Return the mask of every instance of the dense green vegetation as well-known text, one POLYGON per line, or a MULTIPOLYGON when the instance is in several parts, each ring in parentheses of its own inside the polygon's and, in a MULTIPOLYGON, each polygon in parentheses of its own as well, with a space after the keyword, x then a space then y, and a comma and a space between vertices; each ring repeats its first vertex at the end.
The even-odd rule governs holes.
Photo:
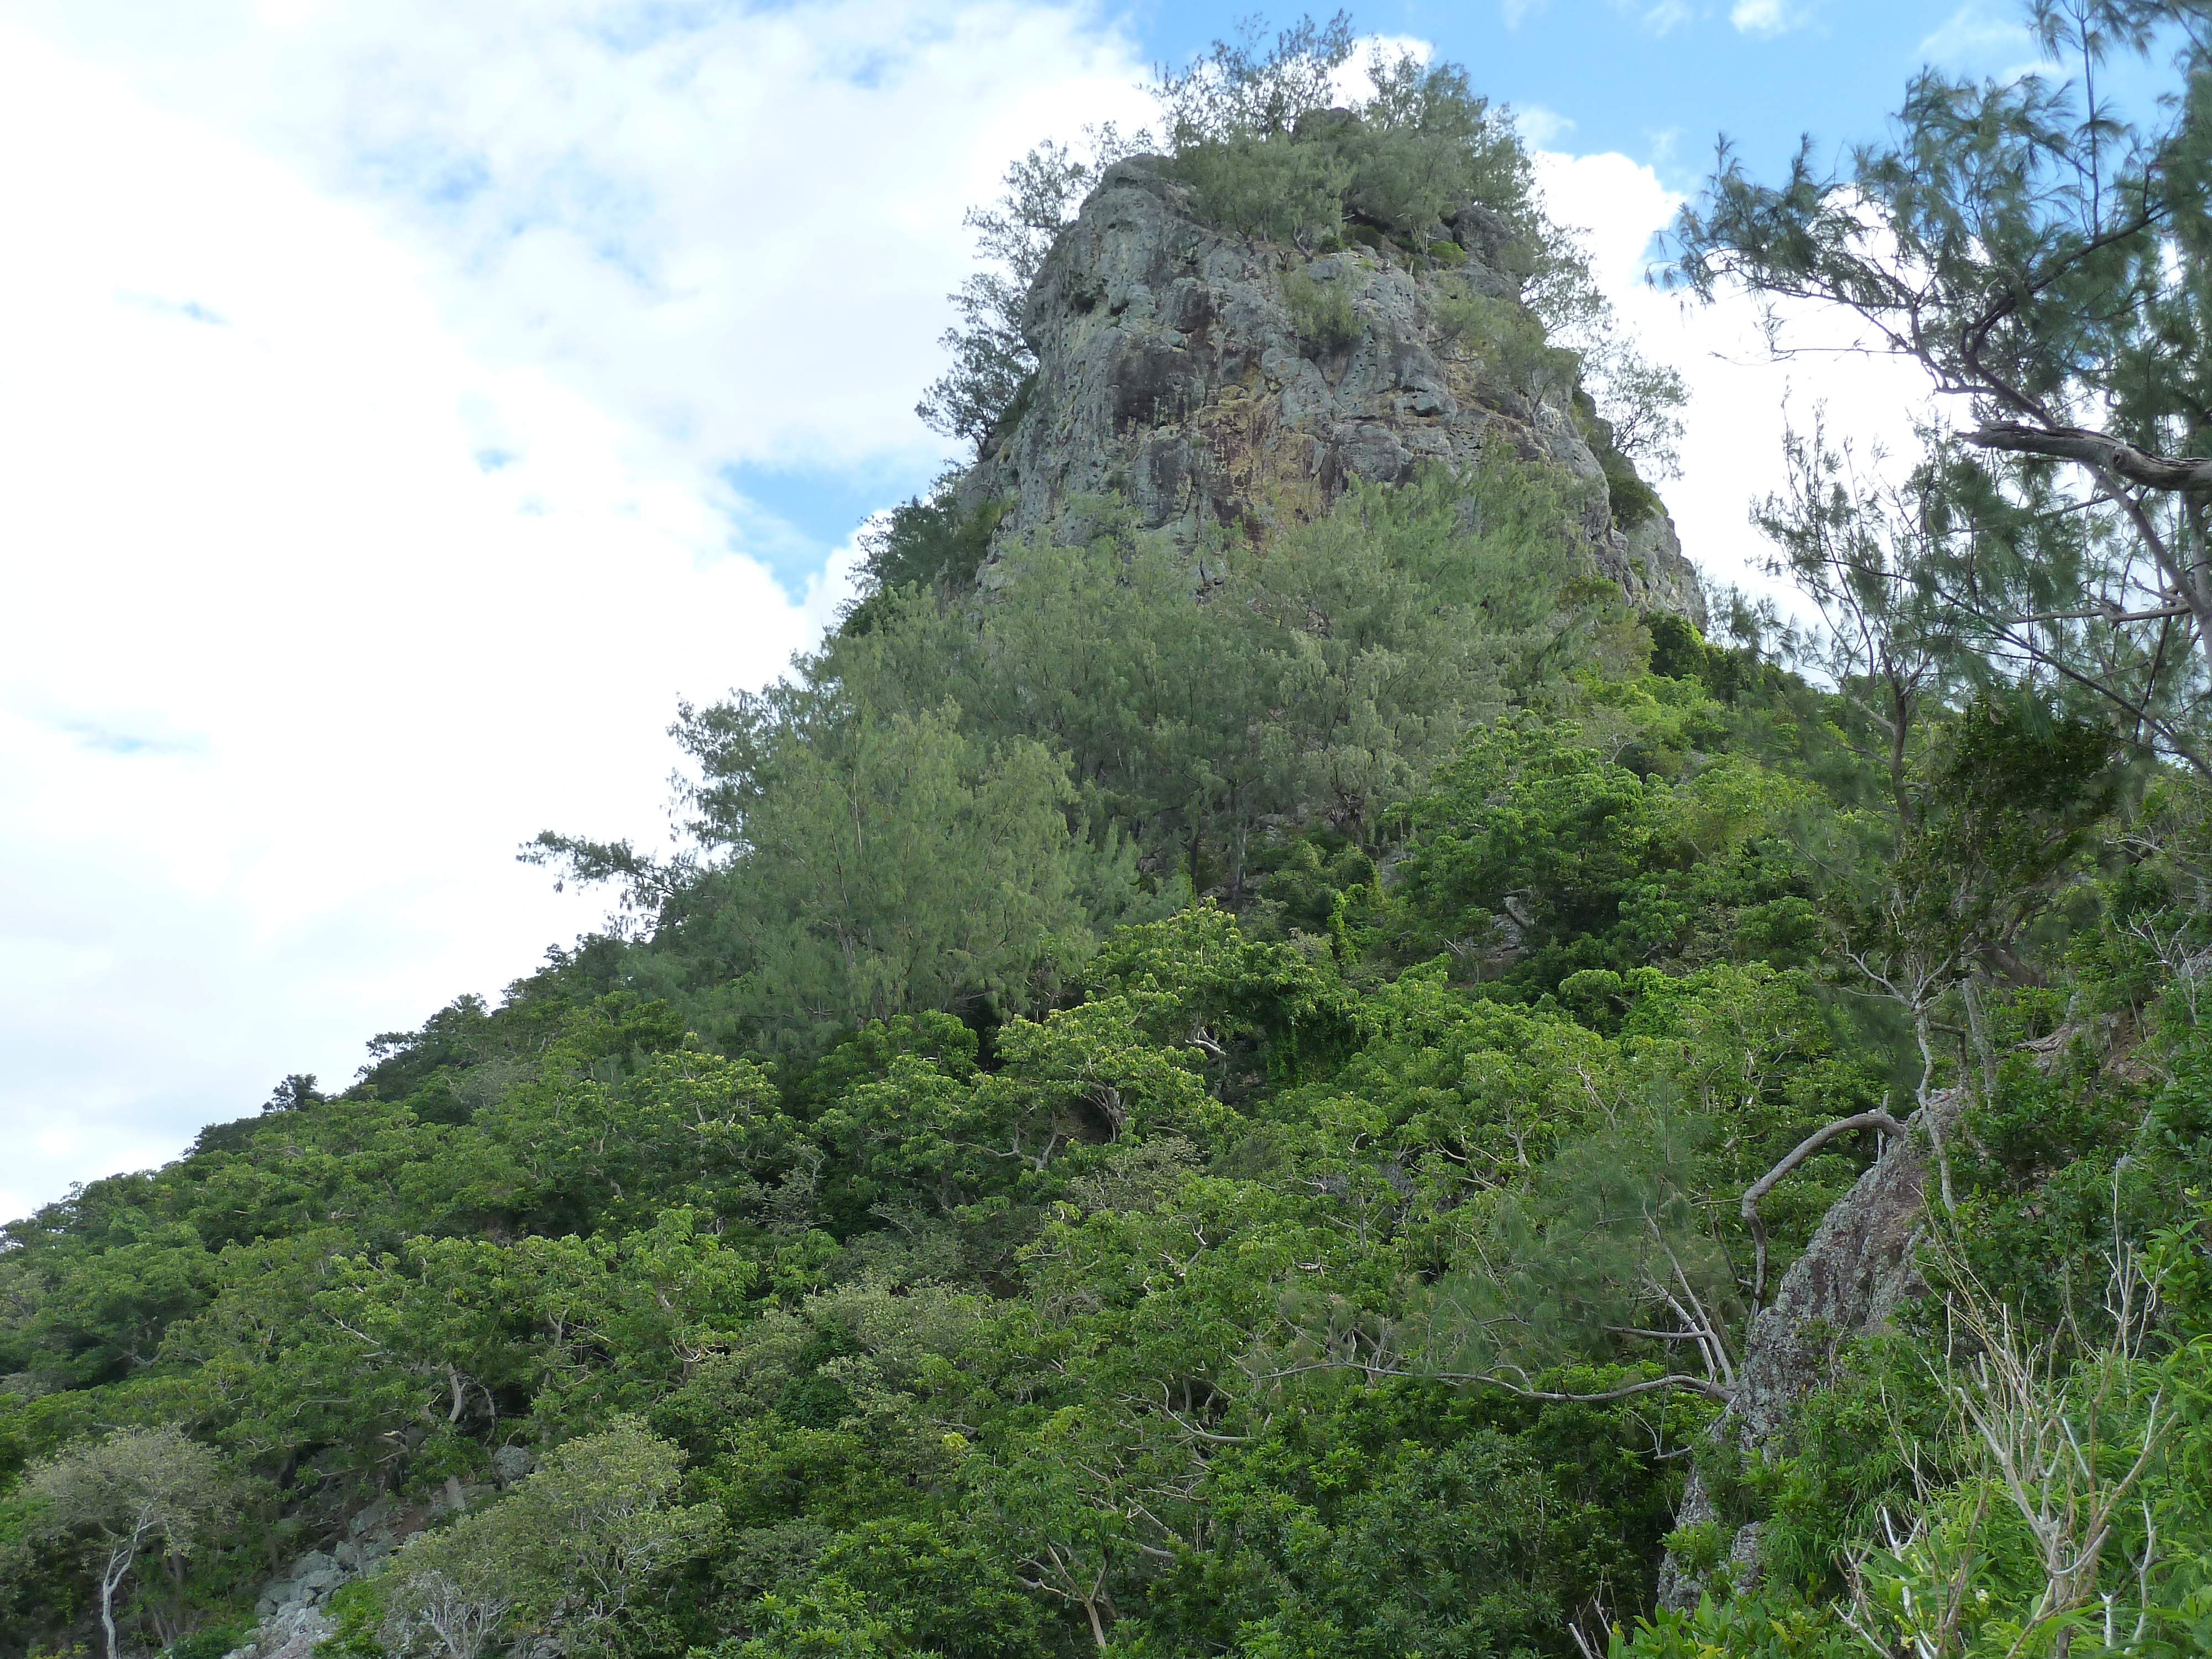
MULTIPOLYGON (((1517 464, 1351 494, 1261 546, 1175 547, 1099 500, 1082 544, 1002 544, 988 592, 971 573, 998 520, 935 496, 890 516, 844 624, 773 688, 678 716, 692 769, 679 855, 548 834, 531 855, 621 893, 616 921, 508 988, 379 1039, 350 1087, 297 1077, 164 1169, 97 1182, 0 1234, 0 1654, 221 1656, 253 1626, 264 1584, 311 1549, 334 1552, 325 1656, 1444 1656, 2194 1653, 2212 1638, 2212 786, 2197 768, 2193 668, 2122 683, 2129 658, 2002 653, 1944 598, 1960 490, 2015 526, 2092 520, 2118 498, 2037 503, 2063 482, 1931 464, 1888 495, 1862 490, 1817 436, 1797 443, 1797 487, 1760 509, 1812 620, 1778 631, 1739 600, 1727 641, 1628 607, 1585 563, 1571 482, 1517 464), (1878 1330, 1800 1333, 1820 1364, 1769 1439, 1743 1443, 1746 1361, 1824 1218, 1881 1156, 1927 1160, 1918 1297, 1878 1330)), ((1360 210, 1365 139, 1266 102, 1335 48, 1310 29, 1265 61, 1216 55, 1201 112, 1246 94, 1253 112, 1183 147, 1312 145, 1360 210)), ((1464 162, 1467 131, 1366 121, 1376 157, 1464 162)), ((2200 496, 2138 506, 2153 534, 2197 522, 2200 496)), ((2177 599, 2146 626, 2199 659, 2177 599)), ((1693 216, 1689 257, 1718 259, 1724 232, 1693 216)), ((2185 120, 2155 172, 2186 182, 2185 120)))

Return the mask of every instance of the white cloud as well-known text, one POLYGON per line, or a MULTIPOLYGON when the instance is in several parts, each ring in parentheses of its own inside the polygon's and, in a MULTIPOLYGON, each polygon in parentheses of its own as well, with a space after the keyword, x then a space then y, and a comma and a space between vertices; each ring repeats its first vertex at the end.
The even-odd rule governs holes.
POLYGON ((1729 13, 1730 22, 1741 33, 1771 38, 1803 26, 1811 21, 1811 6, 1791 3, 1791 0, 1736 0, 1729 13))
POLYGON ((314 9, 285 31, 251 25, 229 0, 120 0, 50 12, 65 40, 118 64, 137 88, 167 107, 292 160, 321 191, 376 203, 384 222, 460 276, 444 298, 474 348, 497 362, 550 364, 591 394, 703 451, 821 465, 935 448, 902 398, 855 395, 891 380, 916 388, 936 370, 944 287, 967 267, 963 206, 994 193, 1004 161, 1044 135, 1139 108, 1134 61, 1080 13, 988 0, 821 0, 786 9, 653 8, 608 0, 411 0, 314 9))
POLYGON ((2035 43, 2014 8, 1992 6, 1981 0, 1968 0, 1919 43, 1916 55, 1923 61, 1954 69, 1987 69, 1996 64, 2022 66, 2009 70, 2015 75, 2033 65, 2038 53, 2035 43))
POLYGON ((1552 145, 1572 132, 1577 124, 1574 120, 1540 105, 1515 106, 1513 112, 1514 122, 1522 139, 1530 146, 1540 148, 1552 145))
POLYGON ((602 896, 557 895, 513 849, 545 826, 660 841, 673 703, 769 678, 831 613, 851 548, 795 602, 758 562, 799 534, 726 482, 726 468, 801 461, 835 481, 924 475, 940 449, 908 415, 968 252, 958 215, 1036 137, 1126 110, 1138 69, 1066 13, 895 3, 811 5, 632 39, 616 27, 664 14, 606 6, 237 6, 182 3, 0 11, 0 144, 25 164, 0 173, 0 302, 18 325, 0 368, 0 611, 12 624, 0 667, 0 1217, 58 1196, 68 1182, 172 1157, 203 1122, 252 1110, 283 1072, 349 1077, 369 1034, 414 1024, 461 990, 494 991, 602 915, 602 896))
POLYGON ((1796 363, 1770 359, 1754 303, 1739 293, 1706 307, 1655 290, 1645 279, 1656 251, 1652 239, 1665 231, 1685 198, 1664 186, 1652 169, 1617 153, 1581 156, 1544 151, 1534 156, 1538 180, 1553 215, 1563 223, 1585 228, 1595 276, 1645 354, 1682 372, 1691 393, 1681 451, 1683 477, 1660 488, 1688 554, 1715 586, 1737 585, 1794 609, 1796 596, 1758 568, 1767 549, 1747 520, 1750 506, 1783 483, 1781 443, 1785 403, 1800 422, 1808 420, 1815 400, 1826 403, 1830 430, 1905 455, 1912 443, 1911 416, 1929 399, 1926 380, 1917 370, 1893 361, 1832 350, 1848 338, 1838 319, 1805 309, 1789 318, 1789 337, 1812 351, 1796 363))

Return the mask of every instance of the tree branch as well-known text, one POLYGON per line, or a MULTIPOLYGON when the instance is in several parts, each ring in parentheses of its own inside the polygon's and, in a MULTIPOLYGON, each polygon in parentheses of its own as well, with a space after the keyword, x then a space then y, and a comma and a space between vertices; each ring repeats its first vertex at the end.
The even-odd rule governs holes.
POLYGON ((2001 619, 2005 626, 2065 621, 2104 621, 2113 624, 2146 621, 2169 619, 2195 615, 2191 606, 2179 603, 2156 609, 2125 612, 2112 605, 2092 609, 2032 614, 2001 619))
POLYGON ((1960 434, 1964 441, 1978 447, 2070 460, 2107 471, 2139 486, 2162 490, 2212 490, 2212 457, 2163 457, 2099 432, 2080 428, 2039 428, 2016 422, 1999 422, 1960 434))
POLYGON ((1497 1371, 1472 1373, 1419 1370, 1392 1365, 1364 1364, 1355 1360, 1322 1360, 1290 1366, 1255 1376, 1255 1382, 1272 1382, 1297 1375, 1331 1370, 1358 1370, 1371 1377, 1407 1378, 1492 1386, 1518 1398, 1546 1402, 1598 1403, 1665 1389, 1684 1389, 1727 1405, 1734 1399, 1730 1389, 1708 1377, 1676 1372, 1607 1390, 1580 1392, 1538 1389, 1511 1382, 1497 1371))
POLYGON ((1762 1302, 1767 1264, 1767 1235, 1756 1206, 1780 1180, 1832 1139, 1872 1127, 1888 1136, 1903 1135, 1906 1127, 1884 1108, 1865 1112, 1826 1124, 1804 1139, 1765 1175, 1745 1191, 1741 1206, 1741 1218, 1753 1234, 1755 1251, 1755 1267, 1752 1300, 1754 1314, 1762 1302))

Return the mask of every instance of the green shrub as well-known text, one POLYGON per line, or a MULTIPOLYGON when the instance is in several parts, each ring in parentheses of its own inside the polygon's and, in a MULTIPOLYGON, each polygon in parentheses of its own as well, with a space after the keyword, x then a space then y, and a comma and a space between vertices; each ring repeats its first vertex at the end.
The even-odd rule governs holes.
POLYGON ((874 611, 868 601, 911 586, 957 593, 967 591, 1010 504, 1003 501, 986 502, 973 514, 963 513, 942 481, 927 499, 916 497, 891 510, 885 521, 863 532, 860 539, 864 556, 860 579, 864 598, 848 620, 848 632, 866 632, 874 623, 874 611))
MULTIPOLYGON (((381 1575, 372 1575, 343 1585, 333 1593, 325 1610, 336 1628, 319 1645, 316 1651, 324 1659, 385 1659, 387 1652, 380 1639, 391 1585, 381 1575)), ((169 1659, 204 1659, 201 1655, 185 1656, 181 1645, 170 1650, 169 1659)), ((222 1659, 220 1651, 212 1659, 222 1659)))
POLYGON ((1431 302, 1431 316, 1444 341, 1479 363, 1486 374, 1510 385, 1536 392, 1573 386, 1580 373, 1580 360, 1577 354, 1549 344, 1541 324, 1523 305, 1462 289, 1440 295, 1431 302))
POLYGON ((1210 58, 1183 73, 1167 73, 1156 90, 1165 113, 1170 173, 1194 187, 1200 215, 1227 228, 1281 240, 1305 240, 1338 229, 1348 213, 1401 238, 1413 238, 1472 200, 1483 200, 1517 223, 1535 227, 1529 163, 1511 123, 1494 113, 1455 65, 1426 66, 1411 56, 1375 60, 1373 94, 1348 110, 1330 106, 1335 94, 1324 74, 1350 52, 1348 37, 1325 41, 1291 33, 1268 54, 1218 43, 1210 58))
POLYGON ((1826 1612, 1784 1594, 1763 1593, 1721 1598, 1705 1597, 1692 1612, 1658 1608, 1635 1621, 1632 1632, 1613 1627, 1607 1649, 1608 1659, 1838 1659, 1863 1651, 1851 1638, 1848 1629, 1826 1612))
POLYGON ((1351 172, 1330 149, 1280 135, 1268 138, 1244 137, 1197 146, 1176 158, 1170 171, 1196 190, 1202 216, 1226 228, 1279 242, 1301 241, 1308 245, 1341 233, 1351 172))
POLYGON ((1327 348, 1340 347, 1358 340, 1364 327, 1347 293, 1338 283, 1316 282, 1304 272, 1293 271, 1285 275, 1283 285, 1285 301, 1300 339, 1327 348))
POLYGON ((1478 296, 1454 293, 1439 297, 1432 305, 1432 316, 1444 340, 1453 345, 1483 337, 1492 313, 1492 303, 1478 296))
POLYGON ((1598 459, 1607 483, 1613 520, 1623 530, 1632 528, 1663 510, 1663 504, 1655 490, 1638 476, 1630 460, 1608 447, 1600 451, 1598 459))
POLYGON ((1708 1573, 1719 1565, 1730 1541, 1730 1534, 1718 1521, 1710 1520, 1679 1528, 1667 1534, 1663 1541, 1680 1567, 1692 1574, 1708 1573))
POLYGON ((1680 679, 1703 679, 1706 672, 1710 648, 1694 625, 1686 619, 1671 612, 1656 611, 1645 620, 1654 642, 1649 672, 1656 675, 1680 679))

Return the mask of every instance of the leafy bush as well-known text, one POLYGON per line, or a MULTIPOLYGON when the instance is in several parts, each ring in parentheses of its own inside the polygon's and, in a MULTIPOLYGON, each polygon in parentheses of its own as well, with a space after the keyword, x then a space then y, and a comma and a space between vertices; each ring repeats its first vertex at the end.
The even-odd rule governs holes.
POLYGON ((1785 1595, 1703 1597, 1694 1609, 1685 1612, 1661 1608, 1635 1621, 1632 1630, 1613 1627, 1607 1650, 1607 1659, 1849 1659, 1864 1651, 1858 1641, 1826 1611, 1785 1595))
POLYGON ((1299 143, 1286 136, 1270 138, 1241 136, 1199 147, 1174 161, 1172 175, 1196 189, 1201 216, 1221 227, 1271 240, 1312 246, 1342 234, 1346 201, 1352 174, 1340 158, 1322 147, 1299 143))
POLYGON ((1486 374, 1509 385, 1540 392, 1572 388, 1579 376, 1581 362, 1576 353, 1551 344, 1542 325, 1524 305, 1462 289, 1441 294, 1431 301, 1431 315, 1445 342, 1477 362, 1486 374))
POLYGON ((868 600, 914 585, 926 591, 961 593, 972 587, 975 573, 1008 507, 1004 501, 987 501, 972 513, 963 513, 951 493, 950 478, 941 481, 927 497, 915 497, 892 509, 884 522, 864 532, 859 540, 864 558, 857 578, 861 595, 848 614, 848 627, 863 632, 873 621, 868 600))
POLYGON ((1608 446, 1599 451, 1600 465, 1607 482, 1610 509, 1614 523, 1624 530, 1630 529, 1664 512, 1664 505, 1656 490, 1641 478, 1627 458, 1608 446))
POLYGON ((1285 301, 1300 339, 1328 349, 1345 346, 1358 340, 1364 326, 1345 288, 1336 282, 1318 282, 1304 271, 1291 271, 1282 279, 1285 301))
POLYGON ((1288 98, 1255 106, 1237 77, 1262 80, 1284 68, 1279 40, 1274 58, 1216 57, 1183 76, 1170 76, 1161 95, 1170 107, 1170 172, 1196 190, 1200 215, 1227 228, 1308 246, 1355 221, 1354 235, 1419 247, 1424 234, 1471 201, 1480 201, 1531 236, 1538 232, 1527 157, 1513 129, 1471 90, 1457 66, 1425 68, 1410 56, 1371 64, 1377 91, 1350 110, 1329 108, 1326 85, 1305 92, 1314 101, 1299 109, 1288 98))

